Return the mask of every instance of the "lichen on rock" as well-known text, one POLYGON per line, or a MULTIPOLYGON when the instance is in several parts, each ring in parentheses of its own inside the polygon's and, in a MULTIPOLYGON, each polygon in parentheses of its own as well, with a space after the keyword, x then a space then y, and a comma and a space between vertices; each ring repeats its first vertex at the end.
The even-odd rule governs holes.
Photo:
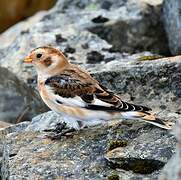
MULTIPOLYGON (((168 45, 160 17, 162 3, 152 4, 146 0, 137 1, 133 0, 124 1, 116 0, 90 0, 86 1, 78 0, 59 0, 52 10, 38 14, 31 18, 14 26, 0 37, 5 43, 0 44, 0 75, 3 80, 0 84, 0 93, 4 99, 0 104, 0 108, 6 107, 10 104, 8 100, 10 96, 14 114, 6 113, 13 116, 13 120, 28 103, 32 108, 24 120, 31 120, 31 122, 20 123, 0 130, 2 162, 1 166, 2 179, 111 179, 119 179, 123 180, 130 179, 158 179, 159 175, 164 167, 164 177, 170 177, 175 173, 179 178, 180 167, 175 164, 175 160, 179 166, 180 138, 180 122, 175 133, 177 138, 170 132, 139 121, 128 120, 104 126, 90 127, 73 133, 71 137, 63 137, 59 140, 53 141, 47 137, 50 131, 55 128, 56 124, 63 122, 63 117, 51 111, 38 115, 40 109, 47 110, 37 94, 36 83, 36 74, 33 66, 24 66, 23 59, 31 50, 39 46, 51 45, 63 51, 72 63, 81 65, 89 71, 91 75, 105 86, 120 95, 123 100, 151 107, 160 118, 179 123, 181 110, 180 104, 181 100, 181 56, 171 57, 163 57, 159 55, 169 55, 168 45), (4 37, 11 37, 9 41, 4 37), (176 140, 178 145, 176 150, 176 140), (174 154, 176 155, 170 160, 174 154)), ((4 113, 2 109, 0 115, 4 113)))

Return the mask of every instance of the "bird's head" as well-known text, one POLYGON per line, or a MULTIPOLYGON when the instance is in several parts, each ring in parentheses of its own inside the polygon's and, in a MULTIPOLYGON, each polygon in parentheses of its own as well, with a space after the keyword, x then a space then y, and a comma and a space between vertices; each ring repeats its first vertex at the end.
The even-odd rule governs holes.
POLYGON ((63 54, 63 53, 56 49, 52 47, 38 47, 30 52, 30 53, 24 60, 25 63, 33 63, 38 71, 45 72, 43 73, 48 73, 52 71, 54 71, 58 69, 63 69, 68 63, 67 59, 66 58, 63 54))

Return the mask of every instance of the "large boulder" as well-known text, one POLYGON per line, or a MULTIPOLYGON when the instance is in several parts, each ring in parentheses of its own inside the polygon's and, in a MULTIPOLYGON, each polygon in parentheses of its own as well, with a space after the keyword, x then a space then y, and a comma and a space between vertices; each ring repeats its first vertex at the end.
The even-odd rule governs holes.
MULTIPOLYGON (((62 117, 51 111, 34 118, 31 123, 27 124, 23 130, 19 131, 15 131, 7 135, 4 144, 4 148, 2 162, 2 179, 56 179, 110 179, 114 178, 119 179, 128 179, 135 178, 142 179, 147 178, 152 179, 156 179, 161 170, 175 151, 175 145, 176 141, 173 135, 170 135, 168 131, 153 126, 148 124, 137 121, 126 121, 119 124, 110 124, 107 126, 100 126, 92 128, 86 128, 78 132, 73 133, 72 136, 64 137, 60 140, 53 141, 45 136, 49 133, 42 132, 45 130, 55 128, 55 123, 61 122, 62 117)), ((180 118, 178 114, 176 118, 180 118)))
MULTIPOLYGON (((121 63, 129 63, 134 57, 124 53, 122 55, 114 50, 134 52, 145 50, 151 50, 165 54, 169 53, 162 27, 158 25, 160 21, 158 17, 160 13, 160 3, 154 4, 148 4, 146 0, 138 1, 133 0, 125 1, 102 1, 98 0, 94 1, 85 1, 77 0, 75 1, 58 1, 54 8, 47 12, 39 13, 25 21, 19 23, 0 36, 1 43, 0 48, 0 65, 6 68, 12 72, 22 81, 36 89, 36 73, 32 65, 24 65, 23 62, 24 57, 34 48, 39 46, 52 45, 62 50, 69 58, 72 63, 80 64, 91 70, 91 66, 97 68, 98 64, 106 64, 106 63, 114 60, 121 63), (100 28, 106 32, 95 32, 95 30, 100 28), (164 36, 158 36, 160 32, 164 36)), ((19 108, 19 110, 13 115, 17 117, 17 114, 25 108, 19 108)), ((119 91, 122 85, 118 87, 118 86, 111 88, 119 91)), ((4 104, 5 107, 11 108, 8 104, 4 104)), ((146 56, 146 52, 139 56, 146 56)), ((12 103, 13 108, 17 107, 12 103)), ((134 63, 138 63, 137 59, 134 63)), ((34 113, 37 114, 35 108, 34 113)), ((9 101, 4 101, 5 103, 9 101)))
POLYGON ((173 54, 180 54, 181 52, 181 30, 180 32, 181 26, 181 1, 179 0, 164 0, 163 10, 164 24, 167 34, 169 42, 169 46, 172 53, 173 54))
POLYGON ((38 114, 47 110, 49 108, 46 108, 40 97, 36 91, 35 91, 25 83, 21 80, 17 78, 15 74, 11 72, 7 69, 2 67, 0 67, 0 78, 1 76, 0 85, 0 95, 1 99, 0 104, 0 120, 3 121, 14 123, 18 123, 18 121, 31 120, 32 117, 36 114, 38 114))
MULTIPOLYGON (((181 72, 181 56, 168 58, 161 58, 148 52, 139 53, 134 55, 130 55, 125 53, 121 54, 114 51, 126 51, 135 52, 149 49, 164 54, 169 53, 163 28, 159 24, 160 4, 140 4, 141 1, 132 0, 126 1, 77 0, 73 1, 62 0, 57 2, 56 6, 51 10, 44 14, 38 14, 36 18, 27 25, 30 19, 13 27, 12 31, 8 31, 8 35, 13 37, 10 42, 6 42, 5 46, 0 45, 0 65, 12 72, 11 78, 15 76, 13 80, 23 88, 23 92, 19 91, 22 96, 29 99, 32 104, 33 110, 33 115, 37 114, 36 110, 39 110, 43 105, 36 107, 40 103, 38 97, 34 99, 34 92, 36 95, 36 74, 32 66, 25 66, 22 61, 31 49, 50 44, 64 51, 72 63, 80 64, 88 69, 97 80, 107 87, 121 95, 122 99, 152 107, 154 111, 159 117, 173 121, 180 120, 181 82, 180 76, 181 72), (120 34, 120 28, 124 39, 119 45, 118 38, 120 34), (161 32, 164 37, 159 37, 161 32), (103 28, 107 32, 101 32, 103 28), (34 87, 29 88, 27 84, 34 87), (146 33, 151 29, 150 34, 146 33), (154 18, 154 22, 150 21, 154 18)), ((147 179, 157 179, 160 172, 163 167, 175 152, 175 148, 176 140, 170 132, 139 121, 125 121, 117 125, 113 124, 91 128, 87 128, 74 133, 72 137, 64 138, 58 141, 52 141, 46 137, 47 132, 43 130, 54 129, 56 124, 62 121, 62 117, 50 111, 35 117, 31 122, 21 124, 4 129, 0 131, 3 152, 1 173, 3 179, 117 179, 120 177, 122 179, 147 179)), ((2 37, 7 37, 5 33, 2 37)))
MULTIPOLYGON (((176 139, 170 132, 142 122, 136 121, 123 121, 116 125, 111 123, 107 126, 100 126, 92 128, 87 128, 81 131, 74 133, 72 137, 64 138, 57 141, 52 141, 45 136, 49 133, 44 131, 55 129, 56 124, 62 122, 63 118, 59 115, 50 111, 34 118, 21 132, 11 131, 4 138, 2 165, 2 179, 22 179, 26 178, 41 179, 54 179, 58 178, 75 179, 81 179, 85 177, 88 179, 97 179, 116 178, 129 179, 134 177, 156 179, 164 166, 175 152, 176 139)), ((175 122, 180 120, 180 81, 177 77, 180 73, 180 56, 176 57, 159 59, 151 61, 147 61, 132 59, 132 62, 111 62, 102 66, 102 70, 99 69, 101 65, 94 67, 89 66, 95 76, 110 88, 114 88, 121 92, 123 91, 127 92, 127 96, 123 96, 124 99, 130 99, 129 94, 134 95, 131 100, 152 106, 155 112, 159 113, 159 117, 175 122), (121 81, 122 85, 117 84, 121 81), (173 87, 172 91, 168 90, 173 87), (138 84, 134 85, 135 81, 138 84)))
POLYGON ((22 60, 33 48, 44 45, 52 45, 60 49, 66 53, 73 62, 83 64, 87 62, 98 63, 104 60, 109 61, 113 59, 121 59, 123 55, 114 53, 113 51, 118 50, 122 52, 134 52, 148 50, 158 53, 164 54, 168 54, 169 52, 164 31, 160 23, 160 4, 148 4, 143 1, 130 0, 128 1, 104 1, 80 1, 82 0, 70 1, 64 0, 62 1, 57 1, 56 7, 44 14, 37 14, 35 18, 28 20, 28 22, 22 22, 14 26, 11 31, 3 34, 3 37, 13 37, 8 45, 7 38, 3 39, 6 41, 6 46, 0 44, 0 63, 3 67, 7 67, 21 78, 29 82, 34 82, 35 74, 31 67, 24 67, 22 60), (106 4, 110 4, 110 8, 106 8, 106 4), (101 37, 100 39, 97 35, 101 37), (110 43, 109 45, 106 41, 110 43))
POLYGON ((181 111, 180 103, 181 101, 181 85, 180 87, 181 81, 180 77, 181 71, 181 56, 177 56, 169 58, 163 58, 155 60, 143 60, 140 58, 136 58, 132 57, 126 61, 123 59, 120 61, 112 61, 104 65, 97 65, 96 67, 90 68, 90 70, 95 78, 100 81, 103 85, 117 91, 120 95, 125 96, 129 101, 133 101, 138 104, 142 103, 158 110, 158 111, 167 110, 180 113, 181 111))
POLYGON ((171 180, 169 179, 176 180, 180 180, 181 178, 181 119, 180 117, 177 125, 174 130, 174 133, 177 139, 177 146, 175 155, 174 155, 165 167, 162 173, 159 178, 159 180, 171 180))

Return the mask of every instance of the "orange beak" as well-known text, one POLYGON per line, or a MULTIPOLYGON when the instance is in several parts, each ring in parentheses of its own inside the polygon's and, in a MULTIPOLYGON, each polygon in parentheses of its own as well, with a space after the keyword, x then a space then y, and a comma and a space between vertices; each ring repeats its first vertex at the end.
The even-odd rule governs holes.
POLYGON ((31 56, 27 56, 24 60, 23 62, 26 63, 32 63, 33 58, 32 60, 31 56))

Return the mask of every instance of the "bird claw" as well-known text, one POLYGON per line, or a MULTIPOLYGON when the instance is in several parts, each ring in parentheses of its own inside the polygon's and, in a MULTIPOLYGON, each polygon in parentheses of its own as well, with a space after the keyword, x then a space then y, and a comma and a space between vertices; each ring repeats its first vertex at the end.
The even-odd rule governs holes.
POLYGON ((63 131, 56 133, 58 132, 54 133, 51 134, 47 135, 46 136, 46 137, 51 139, 52 140, 56 140, 60 139, 64 136, 67 137, 72 136, 72 132, 73 132, 76 130, 72 128, 70 129, 65 129, 64 131, 62 130, 63 131))
POLYGON ((60 123, 56 124, 56 126, 54 130, 54 132, 58 134, 59 133, 63 131, 64 130, 69 129, 65 126, 68 125, 64 122, 62 123, 60 123))
POLYGON ((50 132, 59 133, 65 129, 67 129, 66 124, 65 122, 61 123, 57 123, 54 129, 45 129, 44 132, 50 132))

